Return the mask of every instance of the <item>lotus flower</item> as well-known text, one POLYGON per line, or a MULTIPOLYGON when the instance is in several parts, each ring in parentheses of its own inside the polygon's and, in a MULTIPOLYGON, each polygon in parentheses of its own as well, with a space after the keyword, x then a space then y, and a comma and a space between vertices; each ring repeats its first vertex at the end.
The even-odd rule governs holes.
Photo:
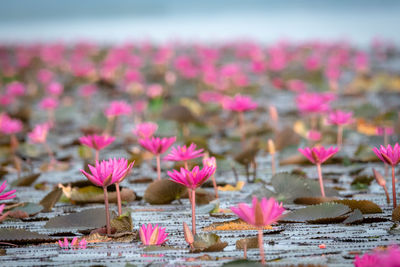
POLYGON ((6 192, 3 193, 3 192, 7 186, 7 182, 5 180, 0 187, 0 200, 6 200, 11 199, 16 197, 15 193, 16 191, 17 190, 13 190, 6 192))
POLYGON ((14 81, 15 82, 8 83, 6 87, 6 91, 7 95, 14 96, 21 96, 25 95, 26 91, 25 85, 23 83, 14 81))
POLYGON ((152 153, 152 154, 156 156, 157 164, 157 172, 158 180, 161 180, 161 164, 160 155, 164 153, 176 140, 176 137, 165 138, 151 137, 152 138, 139 139, 138 141, 141 146, 152 153))
POLYGON ((239 94, 237 94, 234 98, 230 98, 228 97, 223 100, 222 103, 224 109, 238 112, 239 128, 240 126, 241 138, 242 148, 246 147, 245 146, 245 131, 246 133, 245 126, 245 120, 243 112, 253 110, 257 108, 258 104, 252 100, 249 96, 243 96, 239 94))
POLYGON ((336 110, 336 111, 331 112, 328 117, 328 123, 330 124, 337 125, 338 129, 337 136, 337 144, 339 148, 342 144, 343 126, 352 123, 353 119, 352 120, 353 113, 351 112, 345 112, 340 110, 336 110))
POLYGON ((139 124, 138 124, 133 131, 133 134, 142 139, 144 139, 152 137, 155 132, 157 131, 158 127, 159 126, 155 123, 151 122, 144 122, 139 124))
POLYGON ((192 227, 193 235, 197 234, 196 233, 195 207, 195 189, 203 184, 215 171, 216 167, 212 166, 205 166, 200 170, 199 166, 195 166, 191 171, 185 168, 181 168, 179 172, 175 170, 171 171, 168 171, 168 175, 170 176, 170 180, 174 182, 182 185, 188 188, 192 206, 192 227))
POLYGON ((355 258, 354 265, 356 267, 374 267, 379 266, 392 267, 396 267, 400 266, 400 249, 395 245, 389 247, 384 251, 376 250, 371 253, 367 253, 360 257, 357 254, 355 258))
POLYGON ((34 128, 28 135, 30 142, 39 144, 43 144, 43 145, 47 151, 48 155, 49 155, 51 164, 54 164, 56 161, 53 152, 50 147, 47 143, 46 141, 47 139, 47 135, 50 127, 49 123, 42 123, 44 124, 39 124, 34 127, 34 128))
POLYGON ((105 111, 105 115, 109 118, 112 118, 117 117, 123 115, 128 115, 132 112, 132 108, 127 102, 123 101, 112 101, 108 107, 105 111))
POLYGON ((17 133, 21 131, 23 127, 23 125, 21 121, 17 119, 13 119, 11 118, 6 114, 0 114, 0 132, 4 134, 10 134, 12 135, 17 133))
POLYGON ((165 231, 166 228, 160 228, 157 223, 154 227, 149 223, 147 226, 144 223, 141 227, 139 231, 140 238, 142 243, 147 246, 150 245, 154 245, 158 246, 161 245, 167 241, 169 240, 165 238, 169 235, 165 231))
POLYGON ((42 100, 39 104, 39 107, 44 110, 48 110, 51 111, 57 108, 59 104, 59 101, 55 98, 51 97, 47 97, 43 99, 42 100))
POLYGON ((177 148, 173 147, 170 152, 164 159, 164 160, 175 161, 184 161, 186 169, 187 169, 187 161, 198 157, 202 157, 204 154, 202 153, 203 149, 196 150, 196 144, 192 143, 188 148, 186 145, 182 146, 177 146, 177 148))
POLYGON ((258 233, 258 242, 262 264, 265 264, 264 248, 262 227, 273 224, 278 221, 282 214, 285 210, 282 205, 275 201, 275 199, 271 197, 270 199, 262 198, 261 202, 254 196, 252 202, 252 207, 251 207, 244 203, 239 203, 237 207, 231 207, 232 212, 233 212, 246 222, 259 228, 258 233))
MULTIPOLYGON (((205 166, 212 167, 216 168, 217 166, 216 158, 214 157, 209 157, 207 152, 206 156, 205 154, 203 160, 203 165, 205 166)), ((216 200, 217 199, 219 198, 218 193, 218 189, 215 177, 214 175, 215 171, 214 172, 211 176, 211 177, 213 184, 216 200)))
POLYGON ((393 147, 389 144, 386 148, 382 146, 381 144, 380 149, 376 147, 373 148, 374 153, 384 162, 389 165, 391 165, 392 171, 392 187, 393 203, 393 207, 396 208, 397 206, 396 194, 395 183, 395 167, 400 161, 400 147, 398 143, 396 143, 393 147))
POLYGON ((115 141, 115 137, 110 136, 106 135, 99 135, 93 134, 95 135, 90 135, 84 136, 79 138, 80 143, 89 147, 93 148, 96 152, 95 157, 95 161, 99 161, 99 151, 103 149, 115 141))
POLYGON ((311 148, 307 147, 303 149, 299 148, 298 151, 300 152, 309 159, 312 163, 317 165, 317 169, 318 173, 321 192, 322 196, 325 197, 324 187, 323 182, 321 167, 321 164, 338 152, 339 148, 335 148, 331 147, 327 149, 323 148, 325 147, 319 146, 321 147, 315 147, 311 148))
POLYGON ((86 239, 84 237, 78 244, 78 238, 76 237, 74 237, 71 242, 72 243, 69 243, 67 238, 64 238, 64 241, 58 240, 58 245, 59 243, 60 248, 67 249, 73 249, 77 248, 82 249, 86 249, 87 243, 86 239))
MULTIPOLYGON (((90 170, 91 174, 90 174, 83 170, 80 170, 86 177, 89 180, 94 184, 98 186, 103 187, 105 204, 107 229, 107 234, 111 234, 110 221, 109 208, 107 187, 112 184, 117 183, 119 184, 128 174, 132 168, 134 163, 133 162, 128 165, 128 161, 122 158, 118 160, 114 158, 115 159, 109 159, 108 161, 96 162, 95 166, 88 165, 90 170)), ((121 202, 119 190, 119 185, 116 185, 117 191, 117 195, 119 215, 121 212, 121 202)))

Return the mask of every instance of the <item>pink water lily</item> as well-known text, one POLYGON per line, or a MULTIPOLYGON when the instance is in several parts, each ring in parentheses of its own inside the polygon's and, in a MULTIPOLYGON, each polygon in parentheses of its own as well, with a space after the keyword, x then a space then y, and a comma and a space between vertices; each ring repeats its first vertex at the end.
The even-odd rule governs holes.
POLYGON ((99 151, 103 149, 115 141, 115 137, 104 134, 105 135, 100 135, 92 134, 94 135, 90 135, 84 136, 79 138, 80 143, 87 146, 92 148, 96 151, 95 154, 95 161, 99 161, 99 151))
POLYGON ((186 145, 182 146, 173 147, 170 152, 164 159, 164 160, 175 161, 184 161, 185 165, 186 170, 187 168, 187 161, 196 158, 201 157, 205 154, 202 153, 204 149, 200 149, 196 150, 196 144, 193 143, 192 142, 188 148, 186 145))
POLYGON ((258 242, 262 264, 265 264, 263 237, 262 227, 273 224, 279 220, 285 210, 282 206, 282 204, 280 204, 272 197, 268 199, 264 198, 260 201, 255 197, 253 197, 252 203, 251 207, 244 203, 239 203, 237 207, 231 207, 232 212, 233 212, 246 222, 259 228, 258 231, 258 242))
POLYGON ((132 132, 139 138, 144 139, 152 137, 155 132, 157 131, 158 127, 159 126, 155 123, 151 122, 145 122, 138 124, 132 132))
POLYGON ((161 162, 160 155, 164 153, 176 140, 176 137, 162 138, 156 137, 153 137, 149 138, 139 139, 138 141, 141 146, 156 156, 157 164, 157 174, 158 180, 161 180, 161 162))
POLYGON ((328 117, 328 123, 333 125, 337 125, 337 144, 339 148, 342 144, 343 134, 343 126, 349 124, 353 122, 353 117, 352 119, 353 113, 351 112, 345 112, 340 110, 336 110, 331 112, 328 117))
POLYGON ((392 186, 393 204, 393 208, 397 207, 396 193, 396 189, 395 187, 396 183, 395 176, 395 166, 400 163, 400 147, 398 143, 397 143, 392 147, 390 144, 385 147, 381 145, 380 148, 375 147, 374 146, 373 151, 378 157, 380 159, 387 164, 391 166, 392 170, 392 186))
POLYGON ((91 173, 89 173, 83 170, 80 170, 86 177, 89 180, 94 184, 98 186, 103 187, 105 204, 106 214, 107 234, 111 234, 110 220, 109 209, 108 196, 107 187, 112 184, 116 183, 118 207, 119 214, 123 213, 122 212, 121 205, 121 200, 119 188, 119 183, 125 178, 133 167, 134 161, 128 165, 128 161, 122 158, 118 160, 114 158, 115 159, 109 159, 108 161, 96 162, 95 166, 88 165, 91 173))
POLYGON ((144 223, 141 227, 139 231, 139 235, 142 243, 147 246, 151 245, 155 245, 157 246, 161 245, 167 241, 168 233, 164 232, 166 228, 160 228, 157 223, 154 227, 149 223, 147 226, 144 223))
POLYGON ((69 243, 67 238, 64 238, 64 240, 58 240, 58 245, 59 243, 60 248, 67 249, 75 249, 77 248, 82 249, 86 249, 87 243, 86 239, 84 238, 82 238, 82 240, 78 242, 78 237, 74 237, 71 242, 72 243, 69 243))
POLYGON ((0 200, 6 200, 11 199, 16 197, 16 193, 15 195, 16 190, 15 189, 10 191, 6 192, 3 193, 3 192, 7 186, 7 182, 5 180, 0 187, 0 200))
POLYGON ((47 138, 48 132, 50 128, 50 123, 44 123, 36 125, 32 131, 28 133, 28 137, 31 143, 42 144, 45 148, 49 156, 51 164, 54 164, 56 161, 54 154, 47 142, 47 138))
POLYGON ((370 253, 367 253, 361 256, 357 255, 356 256, 354 262, 354 266, 357 267, 374 267, 379 266, 392 267, 396 267, 400 266, 400 250, 398 246, 397 245, 393 245, 384 250, 385 251, 380 250, 376 250, 370 253))
POLYGON ((331 148, 326 149, 322 146, 318 146, 311 148, 307 147, 303 149, 299 148, 298 151, 300 152, 312 162, 312 163, 316 164, 318 173, 320 186, 321 194, 324 198, 325 196, 323 181, 321 168, 321 164, 327 160, 339 151, 339 148, 329 147, 331 148))
MULTIPOLYGON (((210 157, 209 158, 208 153, 204 156, 203 161, 203 165, 206 166, 217 168, 217 164, 216 159, 215 157, 210 157)), ((219 198, 218 193, 218 189, 215 177, 215 170, 214 172, 211 176, 211 177, 213 184, 216 200, 217 199, 219 198)))
POLYGON ((216 167, 214 166, 205 166, 200 170, 199 166, 195 166, 191 171, 185 168, 180 168, 180 172, 175 170, 171 171, 168 171, 168 175, 170 176, 170 180, 176 183, 183 185, 189 189, 189 194, 192 206, 192 231, 194 236, 196 234, 196 230, 195 207, 195 189, 203 184, 215 171, 216 167))

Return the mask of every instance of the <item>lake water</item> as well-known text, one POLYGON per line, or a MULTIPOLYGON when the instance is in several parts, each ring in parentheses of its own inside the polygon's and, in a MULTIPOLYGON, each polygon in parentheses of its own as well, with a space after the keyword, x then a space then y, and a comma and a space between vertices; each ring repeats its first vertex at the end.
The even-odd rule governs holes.
POLYGON ((3 3, 0 12, 0 42, 25 41, 53 41, 60 40, 73 41, 81 39, 105 42, 119 42, 127 40, 137 40, 150 39, 155 41, 182 40, 203 40, 208 41, 240 39, 244 38, 267 42, 283 38, 292 40, 319 39, 329 40, 346 39, 364 46, 377 36, 400 43, 400 35, 397 34, 396 25, 400 25, 400 1, 387 0, 379 1, 367 0, 339 1, 328 0, 292 1, 253 0, 245 1, 231 0, 215 1, 209 0, 199 1, 159 0, 137 1, 120 0, 114 1, 83 1, 73 0, 64 2, 48 0, 31 1, 23 0, 3 3))

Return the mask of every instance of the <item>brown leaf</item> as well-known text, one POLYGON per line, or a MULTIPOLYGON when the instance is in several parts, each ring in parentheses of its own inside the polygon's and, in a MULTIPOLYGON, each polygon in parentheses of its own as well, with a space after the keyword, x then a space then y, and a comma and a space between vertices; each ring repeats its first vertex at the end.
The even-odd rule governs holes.
POLYGON ((41 173, 34 173, 36 174, 31 174, 20 178, 13 182, 12 185, 15 186, 29 186, 31 185, 40 177, 41 173))
POLYGON ((133 230, 133 226, 131 214, 128 212, 129 213, 122 214, 122 215, 111 220, 111 227, 115 228, 116 232, 117 233, 126 232, 130 232, 133 230))
POLYGON ((400 221, 400 206, 398 206, 393 210, 392 215, 392 220, 395 221, 400 221))
POLYGON ((43 206, 45 208, 41 211, 44 212, 50 212, 55 204, 58 202, 62 194, 62 189, 58 187, 57 187, 50 192, 41 200, 39 204, 43 206))
POLYGON ((378 213, 382 213, 382 209, 375 203, 371 201, 367 200, 360 200, 348 199, 344 199, 342 200, 334 200, 333 202, 342 204, 346 205, 353 210, 357 209, 361 211, 364 214, 378 213))
POLYGON ((213 233, 205 233, 203 234, 197 234, 194 236, 194 240, 193 244, 194 250, 191 251, 195 253, 204 252, 218 252, 223 250, 228 244, 227 242, 221 242, 219 236, 213 233))
POLYGON ((55 239, 51 237, 46 235, 28 231, 23 229, 11 228, 4 228, 0 229, 0 242, 10 242, 22 244, 34 243, 51 242, 55 239))
POLYGON ((313 205, 320 204, 326 202, 330 202, 336 200, 338 200, 338 198, 334 197, 302 197, 294 200, 295 205, 296 204, 307 205, 313 205))
POLYGON ((149 203, 157 205, 158 204, 168 204, 177 199, 186 191, 185 187, 172 181, 165 179, 161 179, 163 180, 158 180, 151 183, 147 188, 144 194, 144 200, 149 203))
POLYGON ((19 219, 23 219, 29 217, 28 213, 24 211, 20 210, 15 210, 8 212, 8 216, 14 218, 19 219))

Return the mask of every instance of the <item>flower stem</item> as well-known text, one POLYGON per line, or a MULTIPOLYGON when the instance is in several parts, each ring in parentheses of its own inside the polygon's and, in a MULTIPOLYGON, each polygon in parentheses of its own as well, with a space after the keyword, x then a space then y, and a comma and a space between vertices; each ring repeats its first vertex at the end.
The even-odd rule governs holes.
POLYGON ((121 196, 120 193, 120 187, 118 182, 115 183, 116 188, 117 198, 118 212, 118 216, 121 216, 122 214, 121 196))
POLYGON ((245 146, 245 123, 244 125, 245 120, 243 112, 240 112, 238 113, 239 117, 239 126, 241 134, 241 138, 242 148, 246 147, 245 146))
POLYGON ((320 188, 322 197, 325 197, 325 195, 323 181, 321 168, 321 164, 319 163, 315 164, 317 165, 317 168, 319 180, 320 188))
POLYGON ((106 217, 106 223, 107 235, 110 235, 111 233, 110 219, 109 208, 109 204, 107 188, 106 186, 103 186, 104 196, 105 207, 106 217))
POLYGON ((264 252, 263 235, 263 231, 260 227, 260 229, 258 229, 258 243, 260 254, 261 262, 264 266, 265 264, 265 256, 264 252))
POLYGON ((99 150, 95 150, 95 162, 98 162, 99 160, 99 150))
POLYGON ((276 154, 271 154, 271 167, 272 175, 275 175, 276 171, 275 155, 276 154))
POLYGON ((393 202, 393 208, 396 208, 397 206, 396 196, 395 181, 395 168, 396 167, 392 166, 392 186, 393 202))
POLYGON ((341 148, 343 140, 343 127, 342 125, 338 125, 337 130, 337 145, 339 149, 341 148))
POLYGON ((56 158, 55 160, 54 154, 51 149, 47 143, 48 142, 45 142, 43 143, 46 150, 49 156, 50 160, 50 164, 52 165, 56 163, 56 158))
POLYGON ((192 229, 193 235, 196 235, 196 225, 195 208, 195 189, 193 189, 191 190, 192 200, 191 202, 192 206, 192 229))
POLYGON ((190 170, 188 168, 188 163, 185 159, 184 164, 184 166, 186 170, 190 170))
POLYGON ((215 196, 217 200, 219 198, 218 194, 218 190, 216 180, 214 175, 212 175, 211 178, 212 180, 215 193, 215 196))
POLYGON ((160 154, 158 154, 156 155, 157 167, 157 179, 160 180, 161 180, 161 168, 160 164, 161 166, 160 159, 160 154))

